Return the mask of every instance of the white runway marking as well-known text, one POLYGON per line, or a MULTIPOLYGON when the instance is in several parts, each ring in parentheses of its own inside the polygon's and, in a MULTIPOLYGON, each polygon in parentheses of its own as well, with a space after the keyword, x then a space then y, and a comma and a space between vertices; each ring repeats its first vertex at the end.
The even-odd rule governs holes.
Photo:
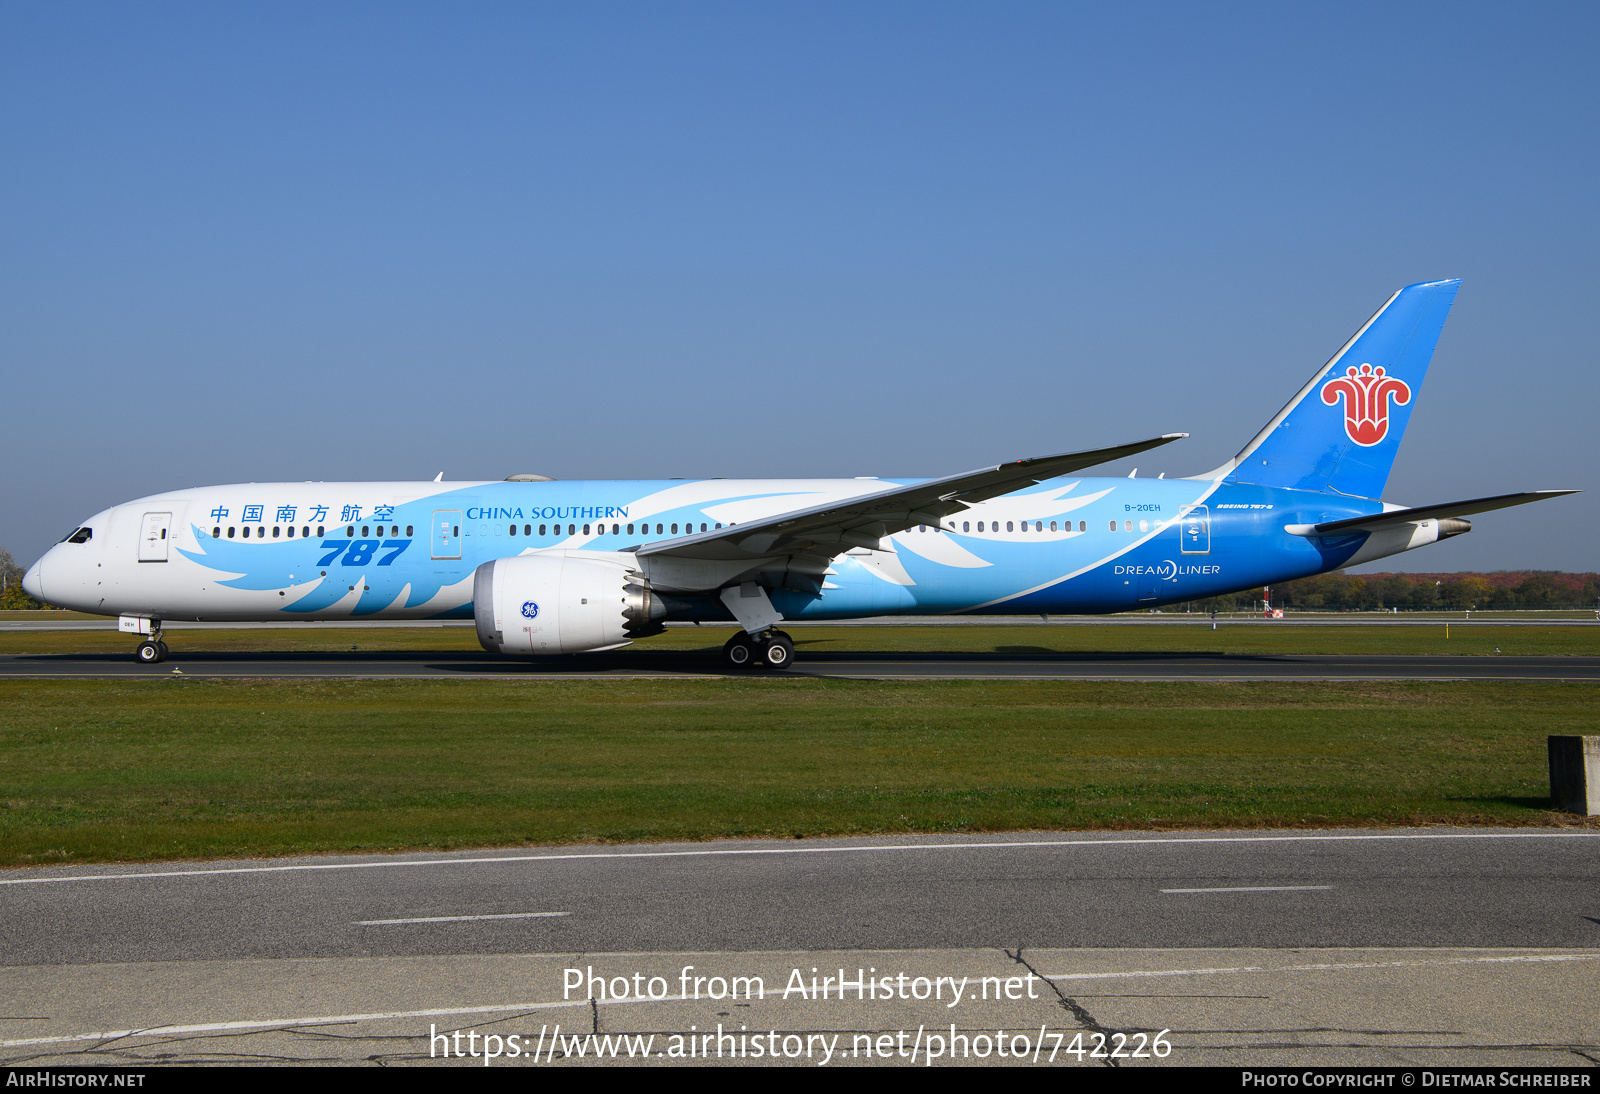
MULTIPOLYGON (((447 1017, 654 1002, 686 1002, 686 995, 674 995, 659 999, 620 999, 529 1002, 383 1012, 157 1026, 0 1041, 0 1048, 16 1048, 75 1042, 112 1041, 127 1038, 168 1037, 195 1034, 238 1032, 428 1017, 447 1017)), ((1040 979, 1058 981, 1312 971, 1334 971, 1481 964, 1506 964, 1600 960, 1600 952, 1593 953, 1406 960, 1385 962, 1315 963, 1274 968, 1254 966, 1043 975, 1040 979)))
MULTIPOLYGON (((106 1031, 5 1041, 0 1041, 0 1048, 24 1047, 55 1043, 117 1040, 132 1037, 164 1037, 182 1035, 304 1027, 370 1021, 430 1017, 446 1017, 591 1006, 587 998, 579 1001, 535 1002, 391 1012, 383 1012, 245 1021, 204 1023, 106 1031)), ((606 1005, 619 1000, 597 1000, 598 1005, 606 1005)), ((664 1001, 683 1001, 680 996, 664 1001)))
POLYGON ((909 852, 1079 847, 1154 846, 1181 844, 1215 844, 1448 840, 1551 839, 1600 839, 1600 831, 1565 830, 1443 833, 1403 833, 1209 837, 1166 837, 1107 839, 1081 839, 810 847, 728 848, 665 851, 634 851, 490 856, 467 858, 326 863, 79 875, 0 879, 0 886, 141 879, 390 868, 410 868, 590 860, 909 852))
POLYGON ((1162 889, 1160 893, 1169 894, 1233 893, 1246 892, 1279 892, 1332 890, 1334 886, 1324 885, 1322 886, 1271 886, 1206 888, 1162 889))
POLYGON ((464 922, 494 920, 503 920, 554 917, 563 917, 571 914, 567 912, 526 912, 522 913, 494 914, 390 919, 367 921, 358 921, 353 925, 387 925, 429 923, 464 922))
POLYGON ((1321 963, 1273 967, 1253 966, 1161 970, 1144 970, 1098 973, 1041 974, 1042 979, 1053 981, 1106 980, 1126 978, 1143 978, 1310 971, 1329 971, 1446 966, 1476 964, 1497 964, 1584 961, 1600 960, 1600 953, 1457 958, 1427 960, 1406 960, 1382 962, 1321 963))

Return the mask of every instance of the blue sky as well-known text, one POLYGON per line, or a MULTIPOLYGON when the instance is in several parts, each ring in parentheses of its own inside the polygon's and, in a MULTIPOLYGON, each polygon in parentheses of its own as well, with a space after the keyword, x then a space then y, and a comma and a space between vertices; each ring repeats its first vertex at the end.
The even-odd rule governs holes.
MULTIPOLYGON (((1396 287, 1423 279, 1465 278, 1387 493, 1412 505, 1529 488, 1596 488, 1597 107, 1600 7, 1581 5, 570 4, 8 4, 0 8, 0 373, 7 382, 0 542, 25 563, 91 511, 150 492, 228 481, 445 478, 943 474, 1009 459, 1187 430, 1193 437, 1139 462, 1142 474, 1204 472, 1234 453, 1396 287)), ((1600 492, 1477 519, 1475 533, 1398 560, 1406 569, 1599 568, 1600 492)))

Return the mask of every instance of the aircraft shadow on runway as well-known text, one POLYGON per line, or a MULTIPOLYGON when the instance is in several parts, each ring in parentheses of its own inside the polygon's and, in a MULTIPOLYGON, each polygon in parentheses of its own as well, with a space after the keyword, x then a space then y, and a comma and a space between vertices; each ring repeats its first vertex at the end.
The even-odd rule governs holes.
MULTIPOLYGON (((516 675, 531 673, 724 675, 728 672, 716 647, 697 650, 629 650, 517 660, 479 651, 372 650, 232 652, 175 650, 162 665, 142 666, 123 653, 20 655, 2 659, 17 673, 31 666, 66 672, 77 666, 90 672, 111 670, 116 674, 169 674, 175 668, 227 670, 258 666, 269 676, 297 668, 313 675, 347 668, 351 675, 383 675, 387 671, 427 673, 516 675)), ((1331 669, 1370 666, 1475 665, 1476 659, 1442 657, 1391 657, 1185 652, 1053 651, 1033 646, 999 646, 991 652, 914 651, 800 651, 787 675, 806 675, 808 669, 824 674, 883 669, 933 676, 959 666, 1003 676, 1005 667, 1038 669, 1105 666, 1119 671, 1205 675, 1208 670, 1226 674, 1314 665, 1331 669)), ((1545 662, 1546 658, 1501 658, 1498 664, 1545 662)), ((1566 665, 1600 659, 1562 658, 1566 665)))

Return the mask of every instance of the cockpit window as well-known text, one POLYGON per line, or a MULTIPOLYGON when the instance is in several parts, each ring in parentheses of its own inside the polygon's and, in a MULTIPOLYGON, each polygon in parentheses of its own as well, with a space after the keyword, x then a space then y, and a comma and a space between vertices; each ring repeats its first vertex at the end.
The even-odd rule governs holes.
POLYGON ((81 527, 76 529, 63 539, 63 542, 67 542, 75 544, 81 544, 89 541, 92 537, 92 528, 88 527, 81 527))

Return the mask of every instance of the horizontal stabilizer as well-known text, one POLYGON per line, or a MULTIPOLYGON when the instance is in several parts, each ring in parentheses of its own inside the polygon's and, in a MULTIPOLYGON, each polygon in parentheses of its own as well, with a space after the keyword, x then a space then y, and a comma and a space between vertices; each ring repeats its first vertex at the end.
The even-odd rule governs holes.
POLYGON ((1284 530, 1294 535, 1322 537, 1344 535, 1407 523, 1464 516, 1501 509, 1580 492, 1575 490, 1542 490, 1396 510, 1365 517, 1359 517, 1324 523, 1287 525, 1284 530))

